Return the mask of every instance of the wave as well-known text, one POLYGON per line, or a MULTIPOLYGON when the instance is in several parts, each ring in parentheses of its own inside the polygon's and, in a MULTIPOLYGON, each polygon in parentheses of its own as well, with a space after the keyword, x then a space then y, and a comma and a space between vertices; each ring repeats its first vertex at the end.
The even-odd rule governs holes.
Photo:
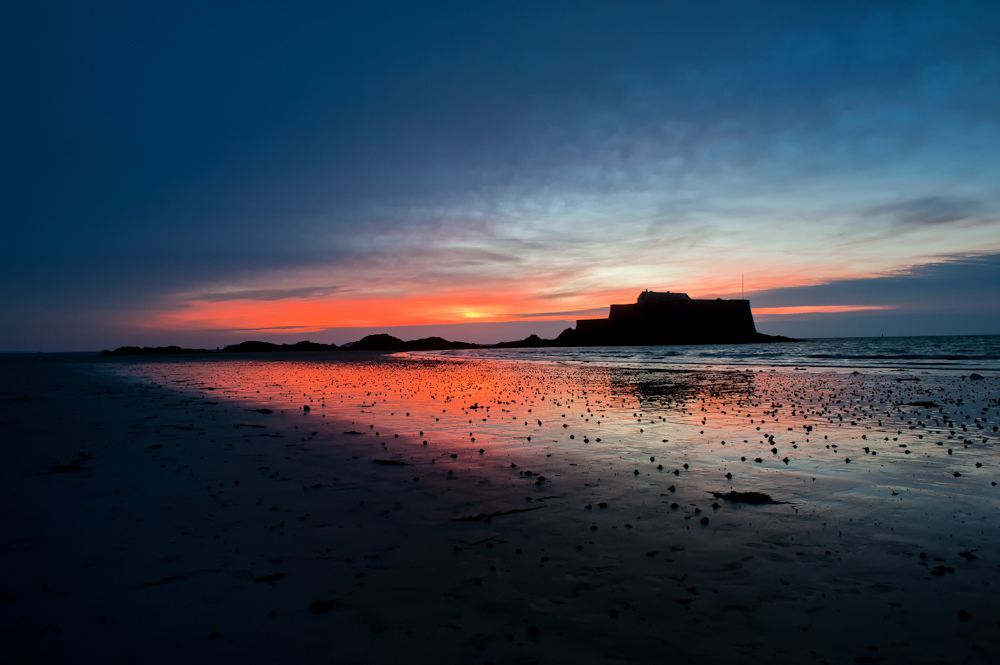
POLYGON ((1000 355, 979 355, 975 356, 969 355, 905 354, 882 355, 868 354, 811 354, 805 357, 820 359, 868 360, 947 360, 951 361, 966 360, 1000 360, 1000 355))

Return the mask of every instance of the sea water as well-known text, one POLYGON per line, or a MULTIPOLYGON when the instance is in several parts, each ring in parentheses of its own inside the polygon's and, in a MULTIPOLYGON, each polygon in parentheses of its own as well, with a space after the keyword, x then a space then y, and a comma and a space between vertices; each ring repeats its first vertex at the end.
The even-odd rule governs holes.
POLYGON ((944 336, 810 339, 791 343, 705 345, 574 347, 457 350, 413 353, 414 356, 490 359, 550 363, 594 363, 628 366, 652 366, 675 365, 696 368, 713 368, 747 366, 821 368, 830 371, 865 369, 888 370, 921 370, 957 374, 1000 370, 1000 335, 944 336))

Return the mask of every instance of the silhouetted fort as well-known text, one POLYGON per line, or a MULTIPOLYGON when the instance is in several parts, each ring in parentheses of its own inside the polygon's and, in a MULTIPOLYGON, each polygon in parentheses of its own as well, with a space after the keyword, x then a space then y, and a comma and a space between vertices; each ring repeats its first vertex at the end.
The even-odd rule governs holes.
MULTIPOLYGON (((438 336, 405 342, 387 334, 369 335, 358 341, 342 346, 322 344, 305 341, 290 345, 251 341, 225 347, 223 353, 354 350, 359 351, 403 351, 484 348, 488 347, 507 348, 578 346, 625 346, 763 343, 800 341, 781 336, 772 336, 756 332, 749 300, 693 300, 685 293, 656 292, 645 290, 639 295, 636 304, 611 304, 608 318, 578 320, 576 328, 567 328, 554 340, 541 339, 536 334, 522 340, 489 345, 482 345, 447 341, 438 336)), ((188 349, 172 347, 121 347, 113 351, 103 351, 101 355, 145 355, 209 353, 206 349, 188 349)))
POLYGON ((576 328, 564 331, 557 340, 578 345, 649 345, 734 343, 772 341, 771 337, 757 332, 748 300, 694 300, 684 293, 658 292, 645 290, 639 295, 636 304, 611 304, 609 318, 578 320, 576 328))

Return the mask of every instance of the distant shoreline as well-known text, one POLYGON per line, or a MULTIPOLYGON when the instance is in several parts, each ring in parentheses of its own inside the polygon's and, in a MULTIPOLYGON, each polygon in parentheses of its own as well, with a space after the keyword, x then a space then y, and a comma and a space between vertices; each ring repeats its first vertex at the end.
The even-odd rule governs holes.
MULTIPOLYGON (((756 331, 749 300, 693 300, 685 293, 657 292, 645 290, 639 295, 635 304, 610 305, 610 313, 606 319, 577 320, 576 328, 566 328, 555 340, 543 339, 533 334, 522 340, 486 345, 446 340, 440 337, 430 337, 408 341, 384 333, 371 335, 341 346, 303 341, 293 344, 276 344, 260 341, 248 341, 215 349, 217 353, 245 352, 370 350, 375 351, 435 351, 459 349, 619 346, 698 345, 707 344, 748 344, 802 342, 798 339, 763 334, 756 331)), ((156 347, 127 347, 102 351, 102 355, 168 355, 213 353, 206 349, 186 349, 178 346, 156 347)))
MULTIPOLYGON (((123 346, 113 350, 102 350, 100 356, 190 355, 245 353, 274 353, 383 351, 382 352, 520 348, 582 348, 590 346, 657 346, 661 344, 568 344, 555 340, 545 340, 533 335, 523 340, 493 344, 478 344, 448 341, 438 337, 407 341, 384 334, 368 336, 359 341, 340 346, 303 341, 295 344, 277 344, 259 341, 248 341, 211 350, 202 348, 196 349, 176 346, 156 347, 123 346)), ((687 346, 706 344, 712 345, 804 342, 807 340, 758 334, 759 338, 737 342, 691 342, 676 345, 687 346)))

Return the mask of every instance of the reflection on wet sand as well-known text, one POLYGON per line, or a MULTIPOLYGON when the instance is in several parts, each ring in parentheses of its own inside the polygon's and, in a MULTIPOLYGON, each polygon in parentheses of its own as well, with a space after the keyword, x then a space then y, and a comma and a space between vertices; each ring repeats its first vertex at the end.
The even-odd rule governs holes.
POLYGON ((881 482, 933 486, 942 475, 973 471, 980 457, 989 458, 989 444, 998 420, 993 381, 974 382, 956 377, 903 378, 883 375, 792 373, 759 370, 709 371, 520 364, 489 361, 386 360, 363 362, 285 362, 151 363, 121 366, 123 372, 184 393, 192 400, 218 399, 223 405, 239 403, 250 413, 265 409, 286 414, 307 414, 334 435, 339 425, 362 429, 368 443, 420 463, 438 459, 444 451, 483 452, 474 465, 490 468, 490 454, 544 449, 586 457, 631 460, 651 454, 700 468, 716 467, 754 484, 762 473, 805 474, 861 479, 877 469, 881 482))

